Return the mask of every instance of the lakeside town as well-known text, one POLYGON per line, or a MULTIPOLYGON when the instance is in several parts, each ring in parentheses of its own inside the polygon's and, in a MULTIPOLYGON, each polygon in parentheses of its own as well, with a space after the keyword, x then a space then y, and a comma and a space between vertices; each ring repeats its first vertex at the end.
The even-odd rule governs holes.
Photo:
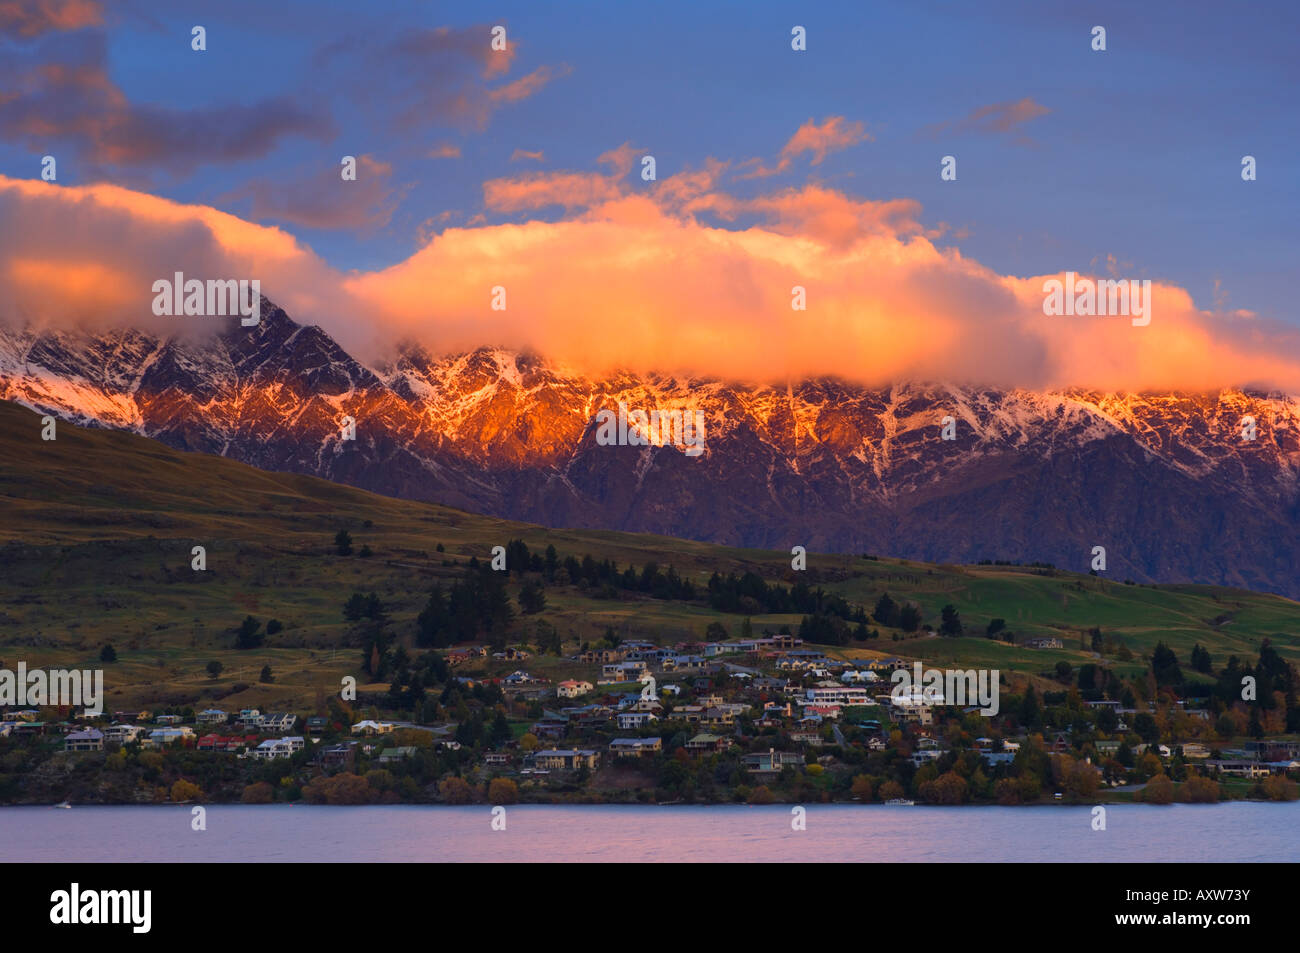
POLYGON ((787 633, 667 646, 610 634, 576 653, 546 660, 549 675, 537 674, 538 646, 465 643, 409 655, 400 645, 384 655, 388 691, 318 698, 314 711, 225 710, 218 707, 102 712, 9 707, 0 719, 0 802, 9 803, 307 802, 320 804, 701 803, 848 802, 896 804, 1149 802, 1296 799, 1300 794, 1300 741, 1292 731, 1294 669, 1265 645, 1257 665, 1247 668, 1234 657, 1207 695, 1178 697, 1178 659, 1163 645, 1155 651, 1148 679, 1119 681, 1098 665, 1050 669, 1059 690, 1041 691, 1000 678, 994 711, 942 691, 896 690, 917 660, 879 653, 855 659, 787 633), (1244 703, 1230 694, 1244 673, 1265 681, 1264 703, 1244 703))

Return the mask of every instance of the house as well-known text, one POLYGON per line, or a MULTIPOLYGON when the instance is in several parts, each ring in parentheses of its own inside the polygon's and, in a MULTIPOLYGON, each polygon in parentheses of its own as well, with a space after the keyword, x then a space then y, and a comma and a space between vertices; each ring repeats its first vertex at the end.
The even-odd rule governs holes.
POLYGON ((12 721, 4 723, 6 735, 20 736, 37 735, 44 735, 48 726, 46 722, 36 721, 12 721))
POLYGON ((64 751, 102 751, 104 747, 104 736, 101 731, 92 728, 82 731, 74 731, 64 737, 64 751))
POLYGON ((662 702, 656 697, 647 697, 633 693, 627 693, 619 703, 618 708, 641 712, 650 712, 658 715, 662 713, 664 707, 662 702))
POLYGON ((621 661, 602 665, 602 680, 607 681, 619 682, 632 681, 638 681, 645 675, 649 673, 645 661, 621 661))
POLYGON ((672 720, 684 721, 688 723, 697 723, 701 721, 705 711, 702 706, 694 705, 675 706, 666 717, 672 720))
POLYGON ((571 699, 579 697, 593 691, 594 687, 591 682, 572 680, 566 680, 557 684, 556 689, 556 693, 559 698, 571 699))
POLYGON ((778 752, 770 748, 769 751, 745 755, 742 759, 745 768, 752 773, 758 774, 769 773, 777 773, 787 766, 801 767, 805 763, 803 754, 796 752, 778 752))
POLYGON ((847 669, 840 676, 842 682, 849 684, 855 684, 870 683, 880 680, 874 671, 868 670, 847 669))
POLYGON ((103 730, 105 742, 121 745, 135 742, 146 729, 128 724, 113 724, 103 730))
POLYGON ((898 708, 893 714, 894 719, 900 723, 913 722, 923 727, 933 726, 934 716, 932 707, 927 705, 898 708))
POLYGON ((172 744, 178 741, 184 741, 194 737, 193 730, 187 726, 154 729, 149 736, 149 744, 154 746, 166 744, 172 744))
POLYGON ((595 768, 599 760, 599 752, 589 749, 548 749, 534 752, 532 759, 534 767, 552 770, 576 770, 582 767, 595 768))
POLYGON ((269 760, 279 758, 287 758, 303 749, 306 741, 300 736, 287 736, 276 739, 267 739, 250 752, 252 757, 262 760, 269 760))
POLYGON ((536 682, 540 682, 545 680, 534 676, 527 672, 520 670, 516 670, 500 680, 504 686, 520 686, 532 684, 536 682))
POLYGON ((1206 764, 1217 769, 1223 775, 1239 776, 1250 779, 1256 779, 1266 777, 1272 773, 1268 765, 1256 761, 1244 760, 1208 760, 1206 764))
POLYGON ((616 717, 618 728, 622 730, 631 730, 645 727, 659 718, 652 712, 640 711, 620 712, 616 717))
POLYGON ((518 647, 508 647, 504 651, 493 653, 493 658, 505 660, 525 660, 532 656, 530 652, 518 647))
POLYGON ((321 716, 312 716, 307 718, 306 723, 306 730, 309 735, 320 735, 329 730, 329 725, 328 718, 321 716))
POLYGON ((363 720, 351 726, 351 734, 370 736, 388 733, 394 730, 396 726, 391 723, 368 720, 363 720))
POLYGON ((179 725, 183 720, 182 716, 171 714, 165 714, 156 716, 155 723, 161 726, 172 726, 179 725))
POLYGON ((358 744, 355 740, 325 747, 320 753, 320 761, 323 766, 329 767, 342 766, 346 767, 354 764, 356 751, 358 744))
POLYGON ((837 705, 805 705, 803 709, 804 717, 815 716, 820 719, 824 719, 828 718, 838 720, 841 713, 841 708, 837 705))
POLYGON ((658 737, 650 738, 615 738, 610 742, 609 749, 611 755, 619 758, 652 756, 662 751, 662 739, 658 737))
POLYGON ((592 727, 597 728, 608 724, 614 715, 612 709, 604 705, 592 704, 576 708, 564 709, 562 713, 567 716, 570 722, 580 727, 592 727))
POLYGON ((259 709, 251 708, 253 709, 243 709, 236 720, 237 724, 247 728, 255 729, 261 727, 261 713, 259 709))
POLYGON ((657 647, 651 649, 641 650, 635 653, 629 653, 628 657, 644 661, 653 667, 663 667, 664 663, 671 659, 675 658, 676 652, 670 648, 657 647))
POLYGON ((694 752, 717 752, 724 751, 729 747, 731 742, 728 738, 708 733, 702 733, 696 735, 686 742, 685 746, 686 750, 694 752))
POLYGON ((290 757, 292 753, 288 744, 284 739, 268 739, 263 741, 249 753, 254 759, 267 760, 290 757))
POLYGON ((418 749, 414 746, 409 745, 386 748, 382 749, 378 759, 380 763, 390 763, 404 760, 415 755, 418 749))
POLYGON ((1026 640, 1023 644, 1026 647, 1034 649, 1060 649, 1064 647, 1063 642, 1060 638, 1054 637, 1045 637, 1043 638, 1034 638, 1026 640))
POLYGON ((291 731, 297 720, 297 716, 291 713, 276 712, 261 716, 260 728, 264 733, 283 732, 291 731))
POLYGON ((1202 759, 1209 758, 1210 754, 1209 748, 1206 745, 1198 743, 1186 743, 1182 745, 1182 754, 1185 759, 1202 759))
POLYGON ((530 728, 531 733, 541 740, 558 740, 564 738, 568 730, 568 720, 557 716, 556 718, 548 718, 533 724, 530 728))
POLYGON ((198 713, 196 717, 196 722, 200 725, 223 724, 227 721, 229 717, 228 713, 223 710, 217 709, 207 709, 198 713))
POLYGON ((623 652, 625 658, 631 659, 642 658, 644 653, 656 649, 655 643, 642 640, 631 640, 620 643, 620 648, 623 652))
POLYGON ((735 712, 729 707, 713 707, 705 710, 699 720, 700 724, 713 727, 729 727, 735 725, 735 712))
POLYGON ((593 649, 582 653, 577 657, 578 661, 588 664, 606 664, 621 661, 623 657, 623 652, 617 649, 593 649))
POLYGON ((485 766, 507 766, 510 760, 508 752, 487 752, 484 757, 484 762, 485 766))
POLYGON ((1300 742, 1275 739, 1262 739, 1245 742, 1246 754, 1259 760, 1292 760, 1300 758, 1300 742))

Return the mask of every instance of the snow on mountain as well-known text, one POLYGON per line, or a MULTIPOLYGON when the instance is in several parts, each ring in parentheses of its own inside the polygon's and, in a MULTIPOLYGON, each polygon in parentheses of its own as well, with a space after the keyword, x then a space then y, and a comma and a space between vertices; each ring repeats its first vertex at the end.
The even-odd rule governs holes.
POLYGON ((1230 583, 1300 595, 1300 398, 1230 390, 1208 394, 1130 394, 1005 390, 912 382, 876 389, 825 378, 772 386, 623 372, 594 380, 530 354, 488 348, 440 357, 409 343, 381 366, 365 367, 317 327, 297 324, 266 299, 261 324, 250 329, 233 322, 217 334, 156 336, 135 329, 100 333, 0 328, 0 397, 81 423, 131 430, 183 449, 225 455, 265 468, 314 474, 376 491, 546 524, 649 531, 749 546, 865 551, 944 561, 1041 560, 1086 571, 1092 545, 1106 545, 1112 577, 1230 583), (678 447, 598 446, 595 414, 623 402, 632 410, 703 410, 706 422, 705 453, 689 458, 678 447), (341 439, 344 416, 356 419, 356 441, 341 439), (955 419, 955 440, 941 440, 941 419, 955 419), (1242 420, 1255 418, 1257 438, 1242 440, 1242 420))

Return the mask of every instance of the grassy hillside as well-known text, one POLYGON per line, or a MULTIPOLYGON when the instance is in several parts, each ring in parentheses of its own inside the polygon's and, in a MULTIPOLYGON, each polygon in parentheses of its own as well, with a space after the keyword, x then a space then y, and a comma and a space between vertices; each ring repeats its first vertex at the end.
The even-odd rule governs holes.
MULTIPOLYGON (((536 552, 553 543, 562 557, 586 555, 639 565, 652 560, 702 584, 714 573, 753 571, 772 581, 805 579, 871 608, 881 593, 917 603, 932 627, 945 603, 956 605, 968 630, 982 634, 990 618, 1003 618, 1018 636, 1058 634, 1065 649, 1036 651, 982 638, 905 638, 880 626, 881 638, 834 651, 849 655, 889 654, 1036 675, 1063 659, 1074 665, 1097 659, 1085 649, 1085 633, 1095 626, 1141 655, 1162 639, 1176 650, 1185 668, 1193 643, 1206 645, 1219 665, 1233 652, 1253 660, 1262 639, 1271 638, 1287 658, 1300 659, 1300 604, 1275 596, 1204 586, 1139 587, 1074 573, 1005 566, 942 566, 857 556, 811 555, 806 574, 791 572, 789 553, 738 549, 648 535, 554 530, 379 496, 309 477, 269 473, 218 457, 181 453, 141 437, 59 424, 57 441, 40 440, 40 417, 14 404, 0 404, 0 664, 96 666, 101 645, 111 641, 120 657, 107 671, 108 707, 222 701, 222 706, 306 707, 319 689, 335 691, 343 674, 356 674, 359 650, 340 608, 351 592, 374 590, 389 609, 393 632, 407 641, 434 580, 455 578, 472 555, 486 560, 492 547, 520 537, 536 552), (248 614, 285 625, 263 649, 234 650, 236 626, 248 614), (342 528, 353 534, 354 555, 335 555, 333 537, 342 528), (191 570, 191 548, 206 547, 207 571, 191 570), (214 658, 226 667, 220 678, 210 680, 204 668, 214 658), (257 673, 271 664, 277 682, 257 685, 257 673), (374 555, 356 555, 364 544, 374 555)), ((614 627, 624 638, 652 638, 665 644, 700 637, 714 620, 737 636, 743 619, 692 604, 625 595, 618 600, 598 599, 574 585, 546 588, 547 607, 540 616, 518 618, 513 634, 524 642, 540 617, 564 635, 566 652, 614 627)), ((799 623, 799 616, 760 615, 752 619, 755 634, 799 623)), ((559 664, 554 658, 530 660, 529 667, 543 673, 559 664)), ((1109 660, 1120 671, 1136 671, 1142 662, 1109 660)))

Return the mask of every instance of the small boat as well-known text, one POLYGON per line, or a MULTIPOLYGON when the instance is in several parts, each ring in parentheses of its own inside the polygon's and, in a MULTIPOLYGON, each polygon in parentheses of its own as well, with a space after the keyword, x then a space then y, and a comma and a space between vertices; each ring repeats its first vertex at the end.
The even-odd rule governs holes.
POLYGON ((914 806, 916 801, 902 798, 894 798, 885 802, 885 806, 914 806))
POLYGON ((63 809, 71 809, 71 804, 66 800, 65 800, 53 806, 56 808, 63 809))

